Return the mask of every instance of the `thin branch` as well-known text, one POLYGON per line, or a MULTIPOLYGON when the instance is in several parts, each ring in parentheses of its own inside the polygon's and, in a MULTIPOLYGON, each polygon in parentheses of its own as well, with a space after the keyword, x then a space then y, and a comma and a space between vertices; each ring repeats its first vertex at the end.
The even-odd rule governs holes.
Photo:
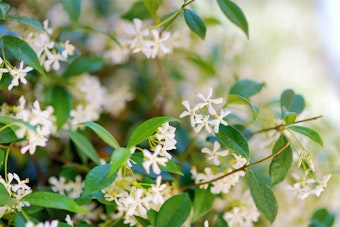
POLYGON ((248 168, 262 163, 263 162, 276 156, 282 152, 284 150, 291 144, 287 143, 282 147, 282 148, 268 156, 258 161, 247 165, 247 164, 239 168, 220 176, 208 181, 190 185, 186 185, 182 187, 180 187, 180 190, 184 190, 192 188, 196 188, 202 185, 209 184, 224 178, 229 176, 240 171, 242 171, 246 172, 248 168))

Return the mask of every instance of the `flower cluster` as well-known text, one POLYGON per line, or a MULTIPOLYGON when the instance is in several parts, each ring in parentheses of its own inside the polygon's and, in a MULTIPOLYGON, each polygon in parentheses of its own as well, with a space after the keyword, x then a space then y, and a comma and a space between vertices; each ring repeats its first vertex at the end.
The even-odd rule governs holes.
POLYGON ((20 128, 15 130, 15 134, 19 139, 26 138, 25 141, 20 142, 21 147, 21 153, 26 153, 27 151, 31 154, 34 154, 37 146, 43 147, 45 146, 49 136, 56 131, 55 121, 55 117, 53 114, 53 107, 49 106, 45 110, 41 110, 39 102, 35 101, 32 106, 26 108, 26 101, 22 95, 19 99, 19 105, 12 107, 3 104, 0 116, 11 116, 15 118, 23 121, 25 123, 17 122, 16 121, 16 125, 20 128))
POLYGON ((49 221, 41 222, 37 224, 34 224, 34 223, 30 221, 26 223, 25 222, 25 227, 58 227, 59 221, 57 220, 52 220, 54 221, 49 221))
POLYGON ((46 71, 50 71, 52 69, 56 71, 60 69, 60 61, 66 62, 68 57, 74 55, 75 48, 68 40, 63 43, 57 43, 51 40, 51 35, 53 31, 48 25, 48 21, 46 19, 43 23, 45 29, 47 33, 43 32, 39 33, 30 33, 26 39, 26 40, 31 46, 34 50, 39 58, 41 65, 43 65, 46 71))
POLYGON ((308 171, 304 171, 304 174, 301 176, 296 175, 298 174, 293 174, 293 178, 295 179, 295 183, 291 186, 287 187, 299 196, 297 197, 302 200, 306 198, 311 195, 316 195, 318 198, 320 195, 322 193, 327 186, 327 183, 329 180, 331 176, 330 174, 325 175, 322 179, 317 179, 315 176, 309 177, 310 173, 308 171))
POLYGON ((14 204, 2 206, 0 206, 0 217, 7 213, 11 213, 19 211, 23 210, 22 209, 22 207, 29 206, 31 205, 29 203, 25 201, 21 201, 22 198, 32 192, 31 188, 26 184, 29 183, 29 179, 27 178, 24 180, 20 180, 20 177, 15 173, 8 173, 7 177, 9 178, 7 180, 3 179, 0 175, 0 184, 7 190, 8 196, 9 196, 15 200, 14 204))
POLYGON ((197 133, 204 127, 209 134, 212 133, 212 127, 214 133, 218 133, 220 124, 227 125, 229 124, 223 119, 232 112, 227 110, 221 109, 218 114, 214 106, 215 105, 222 104, 224 100, 221 98, 212 99, 213 90, 210 86, 208 93, 209 94, 205 97, 202 93, 198 93, 197 96, 199 98, 203 101, 198 103, 191 108, 190 102, 186 100, 182 102, 187 110, 181 113, 180 117, 190 116, 191 127, 192 126, 197 133))

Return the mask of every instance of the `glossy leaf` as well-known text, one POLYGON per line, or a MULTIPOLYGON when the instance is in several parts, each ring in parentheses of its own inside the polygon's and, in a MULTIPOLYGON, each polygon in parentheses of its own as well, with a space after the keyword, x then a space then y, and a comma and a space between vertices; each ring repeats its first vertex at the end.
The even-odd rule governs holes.
MULTIPOLYGON (((5 150, 2 148, 0 148, 0 170, 1 172, 5 159, 5 150)), ((2 193, 1 190, 0 193, 2 193)))
POLYGON ((172 160, 168 160, 166 163, 166 166, 159 166, 162 171, 167 172, 174 173, 179 175, 183 175, 183 174, 179 168, 177 166, 172 160))
POLYGON ((134 217, 137 221, 142 227, 150 227, 150 221, 146 219, 139 216, 135 216, 134 214, 134 217))
POLYGON ((61 86, 56 86, 51 90, 52 105, 54 109, 54 114, 56 117, 56 124, 59 131, 62 127, 68 120, 70 116, 70 112, 72 108, 72 98, 70 94, 66 88, 61 86))
MULTIPOLYGON (((27 221, 24 215, 20 212, 20 213, 18 212, 14 214, 13 222, 14 226, 15 227, 20 227, 25 226, 27 221)), ((38 223, 34 221, 36 221, 34 218, 33 220, 31 216, 30 219, 33 223, 37 224, 38 223)))
MULTIPOLYGON (((283 150, 277 155, 272 159, 269 169, 270 178, 273 185, 280 183, 284 180, 291 166, 292 160, 292 150, 291 146, 289 146, 283 150)), ((273 148, 273 153, 277 152, 278 151, 288 143, 288 141, 284 135, 281 135, 275 144, 273 148)))
POLYGON ((65 132, 69 135, 71 139, 75 144, 79 151, 80 152, 88 157, 98 165, 100 164, 100 160, 98 155, 95 149, 88 139, 81 134, 77 132, 69 130, 65 130, 65 132))
POLYGON ((105 63, 103 59, 99 57, 98 57, 93 56, 89 57, 77 60, 71 63, 66 70, 62 76, 68 78, 80 75, 84 73, 88 73, 97 71, 103 68, 104 64, 105 63))
POLYGON ((111 156, 111 167, 110 171, 114 173, 117 172, 120 167, 127 162, 128 159, 130 158, 131 154, 130 150, 126 148, 117 148, 119 149, 114 150, 111 156))
POLYGON ((85 183, 84 190, 82 194, 82 197, 89 195, 92 193, 99 191, 103 189, 112 184, 116 177, 116 173, 111 171, 111 166, 110 164, 106 164, 104 165, 100 165, 93 168, 87 175, 85 179, 85 183))
POLYGON ((152 118, 140 124, 132 133, 128 141, 127 147, 129 148, 138 144, 144 141, 150 136, 154 134, 161 125, 167 122, 173 121, 177 121, 177 119, 175 118, 164 116, 160 116, 162 117, 158 117, 152 118))
POLYGON ((306 136, 310 139, 322 146, 323 146, 323 141, 319 134, 315 131, 309 128, 302 126, 289 126, 288 128, 294 131, 306 136))
POLYGON ((265 83, 261 83, 254 80, 246 79, 242 80, 238 80, 231 88, 229 93, 232 94, 238 95, 242 97, 247 98, 256 94, 260 92, 263 87, 264 87, 265 83))
POLYGON ((116 140, 105 128, 98 124, 93 122, 85 122, 81 124, 84 125, 88 127, 93 130, 96 134, 97 135, 106 143, 113 148, 117 149, 120 147, 117 141, 116 140))
POLYGON ((219 6, 223 13, 230 21, 241 29, 246 35, 249 39, 248 24, 248 23, 244 14, 237 4, 229 0, 217 0, 219 6))
POLYGON ((221 125, 219 131, 220 132, 216 135, 217 139, 223 147, 227 147, 229 149, 233 150, 247 159, 249 159, 249 149, 248 144, 244 136, 243 135, 239 130, 234 127, 228 125, 228 126, 221 125))
POLYGON ((191 208, 191 201, 188 195, 189 194, 179 194, 171 197, 167 200, 164 203, 161 207, 157 216, 155 226, 180 226, 186 221, 190 214, 191 208))
POLYGON ((80 15, 81 9, 81 0, 60 0, 60 1, 63 6, 65 10, 68 14, 72 22, 77 22, 80 15))
POLYGON ((13 21, 21 23, 29 26, 41 31, 45 31, 45 30, 43 26, 38 20, 31 18, 22 16, 10 15, 6 15, 5 17, 1 18, 0 19, 1 20, 13 21))
POLYGON ((281 94, 280 102, 281 106, 282 116, 283 117, 286 112, 294 112, 298 114, 300 114, 303 110, 305 106, 304 98, 301 95, 295 94, 294 90, 288 89, 281 94))
POLYGON ((228 224, 225 220, 222 215, 218 215, 218 216, 213 226, 214 227, 228 227, 228 224))
POLYGON ((156 221, 158 213, 157 211, 153 209, 150 209, 147 211, 147 215, 151 225, 154 226, 156 226, 156 221))
POLYGON ((5 47, 10 51, 15 58, 20 60, 22 61, 29 66, 30 66, 39 72, 40 74, 45 75, 45 73, 34 50, 24 41, 19 38, 12 36, 3 36, 2 39, 4 42, 5 47))
POLYGON ((196 34, 203 40, 205 39, 206 31, 206 27, 204 21, 193 11, 188 9, 184 9, 184 16, 186 24, 187 24, 191 31, 192 31, 196 34))
POLYGON ((59 194, 48 192, 34 192, 32 193, 27 195, 22 198, 22 201, 26 201, 33 205, 49 208, 52 208, 65 210, 73 212, 87 213, 87 211, 80 207, 77 203, 67 196, 59 194))
POLYGON ((149 11, 150 15, 152 15, 153 18, 157 19, 157 10, 159 7, 159 0, 143 0, 145 6, 148 11, 149 11))
POLYGON ((12 128, 16 129, 17 126, 21 127, 23 126, 31 130, 35 131, 35 127, 34 127, 28 123, 23 121, 20 119, 18 119, 6 116, 0 116, 0 123, 2 123, 6 125, 10 124, 11 125, 10 128, 12 128))
POLYGON ((10 207, 15 205, 17 203, 16 199, 11 198, 7 191, 4 185, 2 184, 0 184, 0 206, 4 206, 5 205, 10 206, 10 207))
POLYGON ((309 223, 308 227, 332 227, 334 223, 335 219, 335 218, 334 214, 328 212, 328 210, 324 208, 321 208, 314 212, 313 216, 312 216, 310 224, 309 223))
POLYGON ((195 190, 193 205, 194 213, 192 218, 192 222, 194 222, 198 220, 203 216, 209 211, 211 210, 213 204, 216 197, 216 195, 211 193, 209 189, 205 189, 197 188, 195 190))
POLYGON ((293 112, 286 112, 283 116, 283 120, 284 120, 286 125, 293 124, 295 122, 297 115, 297 113, 293 112))
POLYGON ((271 223, 273 223, 276 217, 278 209, 277 201, 265 178, 262 176, 252 171, 248 171, 249 175, 249 185, 250 191, 256 206, 262 213, 267 220, 271 223))
POLYGON ((4 144, 14 142, 19 140, 16 135, 14 131, 10 128, 12 127, 6 127, 5 124, 1 124, 0 122, 0 144, 4 144))
POLYGON ((252 104, 245 98, 241 96, 234 94, 229 94, 227 100, 227 105, 236 104, 246 105, 250 111, 251 111, 253 120, 255 120, 257 118, 258 112, 258 107, 252 104))
POLYGON ((150 18, 150 14, 149 11, 143 1, 136 1, 129 10, 121 16, 124 19, 132 21, 134 18, 138 18, 142 20, 150 18))

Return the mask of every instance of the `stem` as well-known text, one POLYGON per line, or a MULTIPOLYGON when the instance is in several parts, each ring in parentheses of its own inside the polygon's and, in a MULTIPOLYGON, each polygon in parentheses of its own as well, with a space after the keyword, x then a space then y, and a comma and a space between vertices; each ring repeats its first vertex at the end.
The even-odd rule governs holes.
MULTIPOLYGON (((271 127, 267 128, 253 132, 253 133, 248 134, 244 135, 248 138, 254 135, 269 131, 274 130, 278 130, 278 131, 285 127, 286 126, 288 126, 284 123, 271 127)), ((295 123, 290 124, 290 125, 306 122, 319 119, 320 118, 324 116, 320 115, 315 117, 314 117, 301 120, 297 121, 293 122, 295 123)))
POLYGON ((8 183, 8 161, 10 149, 10 147, 8 147, 5 154, 4 166, 5 178, 6 183, 8 183))
POLYGON ((233 174, 237 172, 242 171, 246 172, 248 168, 260 164, 265 161, 269 159, 274 157, 279 154, 289 146, 289 143, 286 143, 282 148, 268 156, 258 161, 247 165, 247 164, 239 168, 220 176, 208 181, 190 185, 186 185, 182 187, 180 187, 180 190, 184 190, 192 188, 196 188, 202 185, 209 184, 224 178, 233 174))

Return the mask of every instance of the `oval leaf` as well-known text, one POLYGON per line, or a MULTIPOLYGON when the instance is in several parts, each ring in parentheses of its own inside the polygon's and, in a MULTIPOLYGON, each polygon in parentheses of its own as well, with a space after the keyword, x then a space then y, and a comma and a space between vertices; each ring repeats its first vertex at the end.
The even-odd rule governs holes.
POLYGON ((78 148, 80 152, 88 157, 98 165, 100 164, 100 160, 98 155, 95 149, 88 139, 81 134, 77 132, 69 130, 65 130, 65 132, 69 135, 71 139, 75 144, 77 148, 78 148))
POLYGON ((143 0, 144 3, 147 9, 152 16, 156 19, 157 19, 157 10, 159 7, 159 1, 157 0, 143 0))
POLYGON ((236 152, 244 157, 248 160, 249 158, 249 149, 248 144, 245 138, 241 132, 237 129, 233 127, 228 125, 228 126, 221 125, 219 131, 219 132, 216 136, 221 145, 235 151, 236 152))
POLYGON ((251 111, 253 120, 255 120, 257 118, 258 112, 258 107, 256 105, 252 104, 245 98, 241 96, 234 94, 229 94, 227 100, 227 105, 233 104, 237 104, 246 105, 249 109, 251 111))
POLYGON ((188 195, 186 194, 180 194, 178 195, 172 196, 172 197, 165 201, 165 202, 161 207, 157 216, 156 221, 156 225, 154 226, 169 226, 178 227, 182 225, 186 220, 189 216, 191 209, 191 201, 188 195))
POLYGON ((11 21, 13 21, 25 24, 34 28, 38 30, 45 31, 44 27, 43 26, 39 21, 32 18, 20 16, 10 15, 6 15, 5 17, 1 18, 0 19, 11 21))
POLYGON ((159 117, 152 118, 140 124, 132 133, 128 141, 127 147, 129 148, 138 144, 142 142, 148 138, 150 136, 154 134, 161 125, 167 122, 173 121, 177 121, 177 119, 172 117, 163 116, 159 117))
POLYGON ((110 185, 115 180, 116 176, 116 174, 111 172, 110 170, 111 166, 110 164, 106 164, 104 165, 100 165, 93 168, 87 175, 85 179, 84 193, 83 191, 82 196, 82 197, 93 193, 101 190, 110 185))
POLYGON ((16 59, 18 59, 22 61, 29 66, 30 66, 36 70, 43 75, 45 75, 45 73, 34 50, 24 41, 19 38, 12 36, 5 36, 1 38, 4 42, 5 47, 9 50, 16 59))
POLYGON ((280 101, 282 114, 282 118, 283 118, 286 112, 293 112, 299 114, 302 112, 305 106, 304 98, 300 95, 296 94, 295 93, 293 90, 289 89, 286 89, 281 95, 280 101))
POLYGON ((197 188, 196 187, 195 192, 193 204, 194 213, 193 215, 192 222, 194 222, 196 221, 203 216, 209 211, 211 210, 213 203, 216 197, 216 195, 211 193, 209 189, 205 189, 197 188))
POLYGON ((70 18, 73 22, 77 22, 80 14, 81 8, 81 0, 60 0, 60 1, 63 6, 65 10, 68 14, 70 18))
MULTIPOLYGON (((273 185, 277 184, 283 181, 285 178, 291 165, 292 161, 292 150, 291 146, 289 146, 283 150, 277 155, 272 159, 269 169, 270 178, 273 185)), ((273 153, 274 153, 278 151, 287 144, 288 140, 287 139, 284 135, 281 135, 275 144, 273 148, 273 153)))
POLYGON ((310 227, 332 227, 334 223, 335 219, 335 218, 334 214, 328 212, 328 210, 324 208, 321 208, 314 212, 313 217, 312 215, 311 223, 307 226, 310 227))
POLYGON ((149 18, 150 18, 151 15, 150 15, 149 11, 143 1, 136 1, 127 12, 121 16, 124 19, 132 21, 134 18, 138 18, 142 20, 149 18))
POLYGON ((189 28, 203 40, 205 39, 206 31, 206 27, 203 20, 193 11, 188 9, 184 9, 184 15, 185 21, 189 28))
POLYGON ((17 204, 17 200, 12 198, 9 194, 4 185, 2 184, 0 184, 0 206, 2 206, 6 205, 11 207, 16 205, 14 204, 17 204))
POLYGON ((251 193, 252 196, 256 206, 263 214, 268 221, 272 223, 273 223, 276 217, 278 209, 277 202, 277 201, 272 191, 268 185, 266 180, 263 176, 259 175, 252 171, 249 171, 249 185, 251 193))
POLYGON ((174 173, 179 175, 183 175, 183 174, 179 168, 177 166, 172 160, 168 160, 166 163, 166 166, 159 166, 162 171, 167 172, 174 173))
POLYGON ((117 148, 119 149, 114 150, 111 156, 111 170, 110 168, 111 173, 114 173, 130 158, 131 154, 130 150, 125 148, 117 148))
POLYGON ((97 57, 91 56, 93 57, 89 57, 77 60, 71 63, 66 70, 63 75, 63 77, 69 78, 75 76, 82 75, 80 74, 87 73, 97 71, 103 68, 104 64, 105 63, 103 59, 99 57, 97 57))
POLYGON ((240 8, 233 2, 229 0, 217 0, 219 6, 223 13, 230 21, 241 29, 246 35, 249 39, 248 28, 248 23, 245 16, 240 8))
POLYGON ((117 141, 116 140, 105 128, 98 124, 93 122, 85 122, 81 124, 84 125, 88 127, 94 131, 103 141, 113 148, 117 149, 120 147, 117 141))
POLYGON ((56 117, 56 121, 58 130, 60 130, 65 123, 66 123, 69 118, 71 109, 72 109, 72 98, 70 94, 66 88, 61 86, 56 86, 51 90, 52 105, 54 109, 54 113, 56 117))
POLYGON ((239 95, 239 96, 247 98, 251 96, 256 94, 261 91, 261 90, 265 84, 266 83, 260 83, 254 80, 246 79, 244 80, 238 80, 231 88, 229 93, 232 94, 239 95))
POLYGON ((323 141, 320 136, 317 132, 309 128, 302 126, 289 126, 288 128, 294 131, 306 136, 315 142, 322 146, 323 146, 323 141))
MULTIPOLYGON (((11 143, 19 140, 13 130, 9 127, 4 127, 5 125, 0 123, 0 144, 2 144, 11 143)), ((1 160, 0 162, 0 170, 1 168, 1 160)))
POLYGON ((59 194, 48 192, 34 192, 32 193, 27 195, 22 198, 23 201, 27 201, 28 202, 32 205, 40 206, 42 207, 60 209, 75 212, 87 213, 87 211, 81 208, 77 203, 67 196, 59 194))

